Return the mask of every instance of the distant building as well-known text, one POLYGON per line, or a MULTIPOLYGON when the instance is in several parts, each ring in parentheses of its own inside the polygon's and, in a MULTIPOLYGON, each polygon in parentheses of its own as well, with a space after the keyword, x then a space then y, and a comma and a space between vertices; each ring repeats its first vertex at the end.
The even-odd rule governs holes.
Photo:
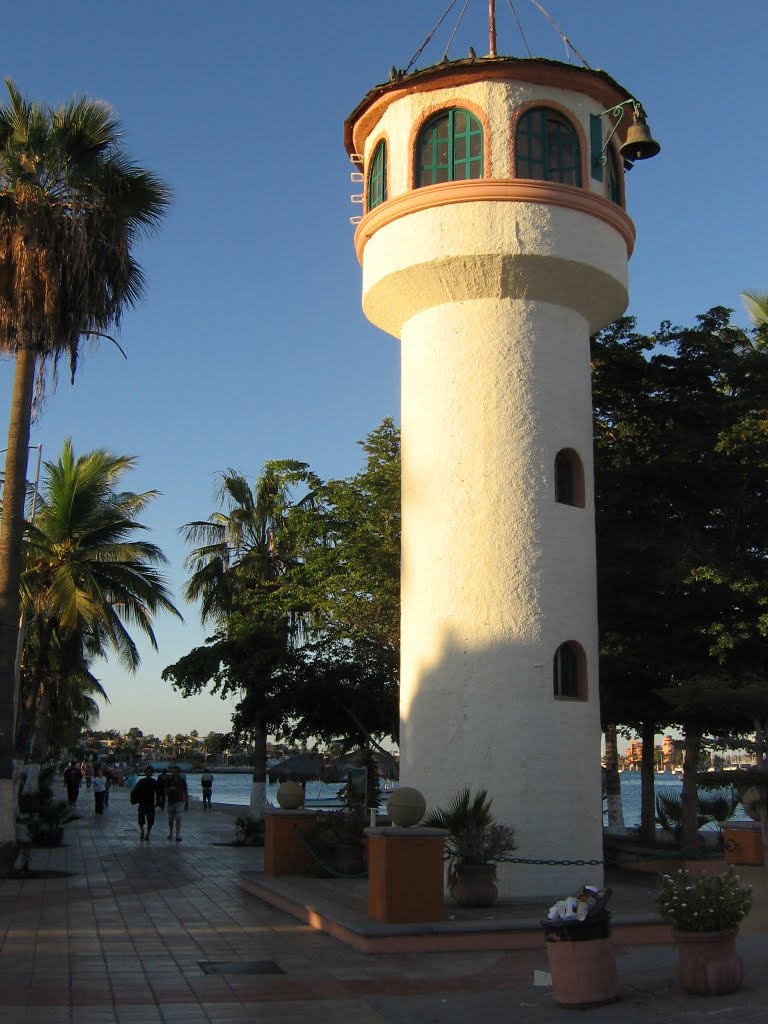
POLYGON ((642 757, 643 744, 641 740, 632 740, 629 745, 625 754, 625 760, 628 767, 633 768, 639 768, 642 757))

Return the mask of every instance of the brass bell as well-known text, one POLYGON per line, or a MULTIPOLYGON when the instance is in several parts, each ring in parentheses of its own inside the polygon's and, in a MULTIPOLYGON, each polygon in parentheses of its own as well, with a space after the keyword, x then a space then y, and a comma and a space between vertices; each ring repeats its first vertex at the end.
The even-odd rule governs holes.
POLYGON ((659 153, 661 148, 660 144, 652 137, 642 110, 636 108, 633 123, 628 129, 625 141, 619 151, 623 159, 630 162, 651 158, 659 153))

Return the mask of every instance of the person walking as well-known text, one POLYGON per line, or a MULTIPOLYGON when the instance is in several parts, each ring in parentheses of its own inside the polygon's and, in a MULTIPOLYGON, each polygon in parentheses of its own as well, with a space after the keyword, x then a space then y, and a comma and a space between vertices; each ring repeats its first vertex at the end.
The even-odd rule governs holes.
POLYGON ((157 778, 157 807, 164 810, 166 806, 166 790, 170 775, 166 769, 161 769, 157 778))
POLYGON ((181 827, 183 813, 189 810, 189 800, 187 782, 181 774, 179 766, 175 765, 171 767, 171 776, 166 786, 167 811, 169 827, 168 840, 172 840, 175 826, 175 839, 177 843, 181 841, 181 827))
POLYGON ((157 798, 157 780, 153 778, 153 765, 147 765, 144 770, 144 776, 136 782, 131 791, 130 796, 131 803, 138 806, 138 821, 140 832, 140 841, 149 840, 151 831, 155 821, 155 810, 157 798))
POLYGON ((211 809, 211 801, 213 781, 214 781, 213 774, 206 768, 201 777, 202 797, 203 809, 211 809))
POLYGON ((80 786, 82 778, 81 771, 78 765, 73 760, 66 769, 64 773, 64 780, 66 788, 68 802, 70 807, 76 804, 79 794, 80 786))
POLYGON ((93 780, 93 787, 95 807, 95 813, 98 815, 103 815, 106 799, 107 781, 102 766, 98 764, 93 780))

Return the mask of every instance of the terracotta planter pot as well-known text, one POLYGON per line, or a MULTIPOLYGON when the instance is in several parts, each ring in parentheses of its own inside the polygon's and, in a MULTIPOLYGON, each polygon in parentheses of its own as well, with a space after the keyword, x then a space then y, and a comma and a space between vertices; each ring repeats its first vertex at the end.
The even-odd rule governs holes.
POLYGON ((695 933, 673 930, 673 936, 678 948, 677 977, 682 988, 691 994, 718 995, 730 993, 740 988, 744 975, 743 963, 735 948, 738 928, 724 931, 695 933))
POLYGON ((334 846, 331 851, 331 863, 335 871, 347 875, 358 875, 363 873, 365 869, 363 854, 363 846, 361 842, 354 843, 340 843, 334 846))
POLYGON ((450 887, 451 895, 460 906, 482 907, 494 905, 498 897, 498 889, 496 883, 496 868, 494 864, 482 864, 478 865, 460 864, 454 867, 450 887))
POLYGON ((597 938, 578 941, 547 939, 546 948, 551 976, 553 997, 558 1005, 574 1008, 588 1007, 613 1002, 618 996, 618 982, 614 947, 610 938, 597 938))

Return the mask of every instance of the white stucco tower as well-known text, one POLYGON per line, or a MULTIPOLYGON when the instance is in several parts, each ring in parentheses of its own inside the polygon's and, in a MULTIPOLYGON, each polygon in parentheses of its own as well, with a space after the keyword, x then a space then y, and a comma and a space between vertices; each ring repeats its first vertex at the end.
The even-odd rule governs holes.
MULTIPOLYGON (((464 786, 488 788, 497 818, 517 829, 518 857, 541 860, 602 860, 602 821, 589 337, 627 308, 627 267, 635 231, 625 211, 619 130, 601 153, 616 120, 603 114, 631 96, 605 73, 547 60, 494 57, 448 62, 392 80, 369 93, 346 122, 346 147, 364 175, 364 206, 354 239, 363 270, 363 308, 369 320, 402 342, 402 496, 401 780, 422 790, 429 805, 443 804, 464 786)), ((563 896, 603 877, 600 866, 508 865, 499 872, 500 890, 508 896, 563 896)))

